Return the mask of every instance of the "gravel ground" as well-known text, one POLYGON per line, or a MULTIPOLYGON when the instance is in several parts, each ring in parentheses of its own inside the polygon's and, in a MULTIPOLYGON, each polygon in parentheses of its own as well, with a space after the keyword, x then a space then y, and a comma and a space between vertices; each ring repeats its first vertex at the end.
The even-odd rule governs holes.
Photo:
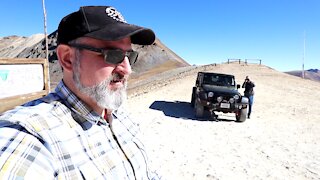
POLYGON ((217 66, 211 65, 198 67, 194 66, 163 73, 146 84, 131 89, 127 106, 141 128, 144 141, 154 168, 167 179, 320 179, 320 147, 319 143, 320 137, 320 103, 317 99, 320 95, 320 87, 319 82, 305 80, 279 72, 265 66, 236 64, 222 64, 217 66), (209 71, 236 75, 237 84, 241 84, 247 74, 256 84, 255 93, 256 91, 252 117, 243 123, 235 123, 235 118, 233 114, 220 114, 218 122, 212 121, 208 118, 196 119, 193 110, 190 105, 191 92, 198 71, 209 71))

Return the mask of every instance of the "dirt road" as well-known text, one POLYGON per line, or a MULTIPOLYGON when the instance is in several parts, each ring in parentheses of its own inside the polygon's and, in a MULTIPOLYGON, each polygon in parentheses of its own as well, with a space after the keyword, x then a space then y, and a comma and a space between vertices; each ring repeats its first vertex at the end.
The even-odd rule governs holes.
POLYGON ((320 100, 320 83, 302 79, 279 72, 264 66, 254 65, 225 64, 221 65, 205 67, 206 71, 235 74, 238 85, 242 83, 247 74, 256 84, 255 95, 252 117, 243 123, 236 123, 234 115, 228 114, 219 117, 220 121, 210 121, 206 119, 195 119, 193 110, 190 105, 191 91, 195 81, 197 71, 204 70, 204 68, 197 68, 177 75, 170 81, 161 81, 140 89, 139 93, 130 96, 127 104, 132 114, 137 120, 143 133, 143 138, 153 164, 163 176, 169 179, 320 179, 320 100))

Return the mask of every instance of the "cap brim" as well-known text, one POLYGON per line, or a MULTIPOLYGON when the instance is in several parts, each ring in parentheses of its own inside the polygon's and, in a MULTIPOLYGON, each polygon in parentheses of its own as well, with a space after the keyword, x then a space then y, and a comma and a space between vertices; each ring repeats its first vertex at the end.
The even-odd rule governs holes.
POLYGON ((146 45, 151 45, 155 40, 155 36, 154 32, 150 29, 134 25, 123 23, 118 23, 111 26, 107 26, 104 28, 86 34, 83 36, 91 37, 97 39, 105 40, 110 41, 114 41, 122 39, 127 37, 131 37, 131 41, 133 44, 146 45))

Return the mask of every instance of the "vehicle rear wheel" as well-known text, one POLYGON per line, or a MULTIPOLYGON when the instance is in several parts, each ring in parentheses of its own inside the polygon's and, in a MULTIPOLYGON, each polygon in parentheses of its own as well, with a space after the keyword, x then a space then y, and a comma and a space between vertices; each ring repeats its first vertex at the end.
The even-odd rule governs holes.
POLYGON ((204 111, 204 106, 203 106, 198 102, 196 100, 195 105, 195 111, 196 113, 195 114, 197 118, 199 118, 203 117, 204 111))
POLYGON ((236 115, 236 122, 242 122, 246 121, 247 113, 247 108, 246 108, 239 110, 239 111, 236 115))

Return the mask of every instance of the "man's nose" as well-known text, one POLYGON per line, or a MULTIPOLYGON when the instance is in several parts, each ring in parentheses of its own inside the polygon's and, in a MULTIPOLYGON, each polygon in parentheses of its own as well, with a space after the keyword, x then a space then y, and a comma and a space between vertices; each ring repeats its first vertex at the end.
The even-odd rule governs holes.
POLYGON ((131 65, 130 64, 129 60, 127 56, 125 56, 123 61, 119 64, 117 65, 116 69, 119 71, 121 71, 123 75, 128 75, 132 73, 131 65))

